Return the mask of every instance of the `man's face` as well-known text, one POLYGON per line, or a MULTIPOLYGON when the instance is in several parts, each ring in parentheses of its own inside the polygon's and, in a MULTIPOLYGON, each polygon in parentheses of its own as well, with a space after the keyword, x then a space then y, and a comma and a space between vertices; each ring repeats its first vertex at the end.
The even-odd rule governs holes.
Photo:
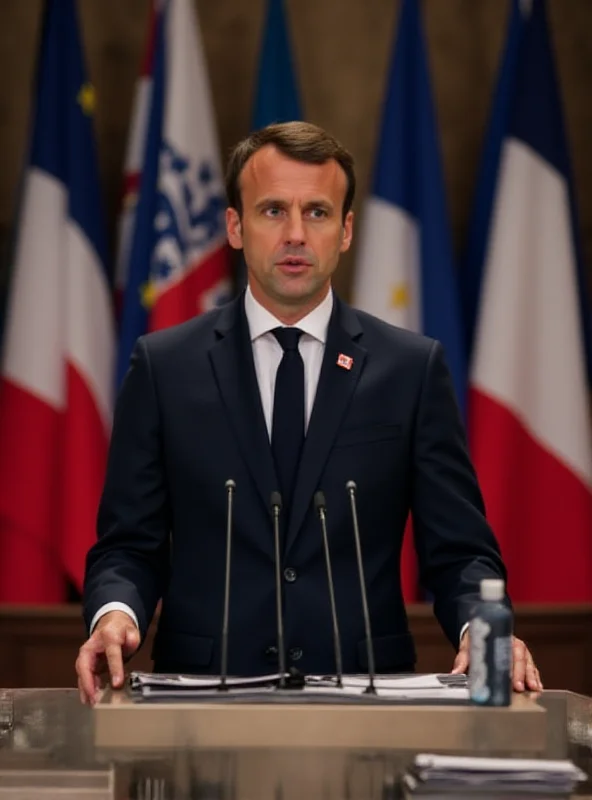
POLYGON ((347 184, 345 173, 335 160, 319 165, 304 163, 286 157, 270 144, 256 152, 247 162, 240 176, 240 185, 243 210, 241 219, 235 209, 226 209, 227 236, 232 247, 244 250, 251 288, 255 297, 266 306, 288 308, 313 308, 325 295, 340 255, 351 246, 353 213, 349 212, 343 222, 342 210, 347 184))

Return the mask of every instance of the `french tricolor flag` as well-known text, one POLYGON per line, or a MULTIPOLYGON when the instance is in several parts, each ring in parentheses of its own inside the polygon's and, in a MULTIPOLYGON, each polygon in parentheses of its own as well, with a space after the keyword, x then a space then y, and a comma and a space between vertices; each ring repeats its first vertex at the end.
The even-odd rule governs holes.
POLYGON ((506 52, 516 63, 512 82, 503 78, 510 98, 504 99, 498 92, 498 104, 509 103, 481 275, 472 285, 480 285, 470 380, 469 429, 472 452, 485 499, 487 514, 500 543, 509 574, 509 591, 516 602, 589 602, 592 598, 592 438, 587 377, 584 299, 580 277, 566 142, 544 1, 515 4, 513 26, 520 45, 516 58, 509 47, 506 52), (516 25, 516 12, 521 9, 527 14, 522 32, 516 25))
POLYGON ((205 59, 194 4, 191 0, 154 0, 153 17, 146 57, 137 92, 126 166, 126 194, 121 228, 117 275, 118 292, 121 298, 119 350, 117 360, 117 382, 123 380, 136 339, 147 331, 164 328, 182 322, 219 304, 231 297, 230 260, 225 231, 224 213, 226 204, 222 170, 205 59))
POLYGON ((0 602, 57 602, 66 599, 67 580, 81 589, 86 553, 95 539, 95 518, 103 480, 111 421, 114 356, 114 325, 110 287, 105 268, 105 244, 92 127, 94 92, 86 77, 73 0, 48 0, 45 12, 29 158, 24 178, 6 324, 0 386, 0 602))

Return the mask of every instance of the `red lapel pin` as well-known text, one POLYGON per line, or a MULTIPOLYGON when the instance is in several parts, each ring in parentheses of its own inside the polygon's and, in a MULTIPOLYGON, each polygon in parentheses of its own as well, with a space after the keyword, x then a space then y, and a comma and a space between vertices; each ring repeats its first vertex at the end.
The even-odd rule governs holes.
POLYGON ((353 365, 353 358, 342 353, 339 353, 337 360, 337 365, 347 370, 351 369, 353 365))

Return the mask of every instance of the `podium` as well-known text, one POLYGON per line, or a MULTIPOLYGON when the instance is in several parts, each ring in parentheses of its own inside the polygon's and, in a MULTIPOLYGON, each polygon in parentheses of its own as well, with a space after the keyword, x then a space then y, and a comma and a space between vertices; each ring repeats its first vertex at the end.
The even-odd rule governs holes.
POLYGON ((259 702, 242 699, 153 702, 135 702, 128 692, 107 690, 94 710, 94 743, 101 753, 117 753, 120 758, 132 753, 157 754, 170 753, 175 762, 176 781, 180 775, 200 775, 201 783, 225 786, 229 798, 266 800, 312 798, 383 800, 402 797, 400 785, 402 775, 417 752, 527 758, 574 758, 568 735, 578 729, 575 719, 580 718, 580 731, 588 730, 592 768, 592 700, 562 692, 514 694, 509 708, 474 707, 467 704, 344 702, 302 702, 296 692, 287 692, 276 699, 259 702))
POLYGON ((268 750, 273 749, 358 750, 362 751, 396 749, 478 753, 503 755, 517 751, 534 754, 543 752, 546 744, 546 710, 537 702, 536 695, 514 695, 510 708, 472 707, 465 704, 406 703, 334 703, 302 702, 295 691, 285 697, 279 696, 276 702, 222 701, 136 703, 127 692, 107 689, 94 710, 95 746, 100 748, 161 749, 191 748, 268 750))
MULTIPOLYGON (((515 695, 510 708, 494 709, 457 705, 365 704, 234 702, 134 703, 128 691, 105 691, 95 709, 81 705, 75 689, 0 689, 0 800, 85 797, 95 800, 232 800, 394 800, 401 797, 400 778, 418 752, 570 759, 592 776, 592 698, 562 691, 515 695)), ((580 787, 578 797, 592 799, 592 782, 580 787)))

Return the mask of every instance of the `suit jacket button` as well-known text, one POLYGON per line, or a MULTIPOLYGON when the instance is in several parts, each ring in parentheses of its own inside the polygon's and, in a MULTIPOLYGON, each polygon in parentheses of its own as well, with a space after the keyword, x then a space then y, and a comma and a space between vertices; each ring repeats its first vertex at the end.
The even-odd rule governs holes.
POLYGON ((296 648, 291 648, 289 651, 289 658, 293 661, 297 661, 301 659, 303 655, 303 651, 301 648, 295 647, 296 648))
POLYGON ((277 646, 272 645, 265 648, 264 654, 267 660, 271 662, 278 662, 278 654, 279 652, 277 646))
POLYGON ((294 583, 295 582, 297 578, 297 574, 295 569, 291 568, 286 568, 284 571, 284 577, 286 581, 290 583, 294 583))

